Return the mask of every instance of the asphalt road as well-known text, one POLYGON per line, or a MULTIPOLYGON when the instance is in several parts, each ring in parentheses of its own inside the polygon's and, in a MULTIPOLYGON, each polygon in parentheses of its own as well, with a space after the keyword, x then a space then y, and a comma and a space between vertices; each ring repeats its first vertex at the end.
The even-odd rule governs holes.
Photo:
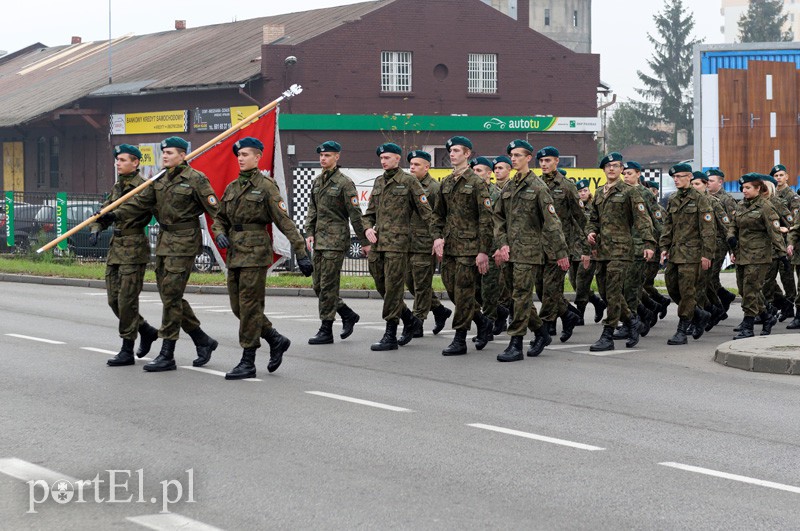
MULTIPOLYGON (((738 305, 717 329, 681 348, 665 345, 676 324, 675 311, 632 350, 620 343, 611 355, 590 355, 587 348, 600 334, 599 324, 579 328, 567 344, 553 344, 540 357, 504 365, 494 359, 508 344, 505 337, 463 357, 440 356, 453 331, 416 340, 397 351, 373 354, 368 346, 382 335, 379 300, 350 300, 363 319, 350 339, 312 348, 305 341, 318 328, 314 298, 268 298, 268 314, 293 345, 277 373, 266 373, 267 346, 260 351, 258 381, 228 382, 221 376, 239 360, 237 323, 223 295, 188 295, 205 328, 221 344, 205 371, 192 370, 193 347, 189 338, 180 339, 176 352, 178 371, 151 375, 135 367, 108 368, 104 360, 121 346, 102 290, 8 283, 0 285, 0 525, 4 529, 353 529, 357 528, 458 529, 796 529, 800 520, 800 378, 727 369, 711 361, 716 345, 728 340, 741 317, 738 305), (78 489, 79 482, 97 478, 105 483, 78 489)), ((156 325, 161 321, 157 294, 142 295, 142 314, 156 325)))

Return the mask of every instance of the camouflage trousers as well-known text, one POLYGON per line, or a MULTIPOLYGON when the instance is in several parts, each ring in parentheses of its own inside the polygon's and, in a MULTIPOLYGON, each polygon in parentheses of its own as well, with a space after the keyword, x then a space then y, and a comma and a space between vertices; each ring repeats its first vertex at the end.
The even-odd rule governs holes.
MULTIPOLYGON (((713 258, 710 269, 703 271, 701 267, 700 276, 700 280, 697 287, 697 300, 698 306, 705 308, 709 306, 717 306, 721 308, 722 304, 716 289, 713 275, 717 261, 717 259, 713 258)), ((719 284, 718 274, 717 272, 716 284, 719 284)), ((717 267, 718 272, 721 267, 717 267)))
POLYGON ((737 286, 742 299, 742 309, 746 317, 754 317, 764 312, 766 308, 762 289, 767 273, 770 268, 770 264, 752 264, 742 265, 736 264, 736 274, 737 286))
POLYGON ((631 312, 637 312, 641 299, 642 288, 644 283, 644 271, 646 263, 643 259, 635 259, 629 263, 627 272, 624 281, 623 291, 626 303, 631 312))
POLYGON ((715 253, 711 268, 709 270, 709 284, 707 288, 709 292, 712 290, 716 293, 722 286, 720 280, 720 276, 723 264, 727 255, 727 243, 717 241, 717 249, 715 253))
POLYGON ((594 278, 596 269, 596 262, 591 259, 589 269, 584 269, 581 261, 572 261, 568 273, 569 281, 575 292, 575 299, 574 301, 576 305, 588 303, 589 299, 594 293, 590 286, 594 278))
POLYGON ((146 268, 146 264, 115 264, 106 266, 105 277, 108 304, 119 321, 118 329, 121 339, 135 340, 138 335, 138 328, 146 320, 139 314, 139 296, 141 292, 146 268))
POLYGON ((490 320, 495 320, 497 316, 497 308, 500 301, 505 284, 502 277, 503 272, 503 268, 497 266, 491 257, 489 260, 489 270, 481 277, 481 297, 482 311, 490 320))
POLYGON ((407 307, 404 302, 404 282, 406 275, 408 253, 403 252, 371 251, 368 257, 370 273, 375 281, 376 288, 383 299, 383 306, 382 319, 393 324, 399 322, 400 316, 407 307))
POLYGON ((605 326, 616 327, 620 321, 629 322, 631 310, 628 307, 624 295, 624 279, 629 266, 629 261, 613 260, 608 261, 598 261, 597 266, 596 275, 598 283, 598 287, 601 297, 606 300, 608 306, 606 316, 603 322, 605 326))
POLYGON ((655 286, 655 280, 660 269, 660 263, 657 261, 645 262, 643 277, 643 292, 651 299, 657 299, 661 294, 655 286))
POLYGON ((453 330, 469 330, 473 319, 480 311, 480 304, 478 303, 476 290, 480 283, 480 276, 475 261, 475 256, 455 256, 445 255, 442 260, 441 274, 444 285, 450 299, 455 305, 452 323, 453 330))
POLYGON ((533 303, 533 292, 537 279, 542 276, 543 265, 538 265, 515 263, 506 263, 505 271, 512 280, 513 319, 507 331, 509 336, 525 336, 527 329, 534 331, 541 327, 543 323, 533 303))
MULTIPOLYGON (((800 264, 793 264, 792 267, 796 276, 797 281, 795 286, 800 285, 800 264)), ((793 302, 796 307, 800 308, 800 290, 797 290, 797 294, 793 302)), ((800 253, 800 249, 798 249, 798 253, 800 253)))
POLYGON ((537 278, 536 285, 536 293, 542 303, 539 315, 543 321, 556 321, 556 319, 567 311, 567 303, 564 297, 564 281, 566 272, 561 269, 556 262, 551 261, 547 261, 543 267, 542 274, 537 278))
POLYGON ((407 268, 405 282, 408 290, 414 298, 413 313, 417 318, 424 321, 431 310, 442 305, 432 288, 432 282, 437 260, 435 256, 428 253, 414 253, 409 255, 409 267, 407 268))
POLYGON ((268 267, 242 267, 228 270, 227 281, 227 287, 232 311, 239 321, 239 343, 242 348, 259 348, 261 344, 260 338, 272 328, 272 324, 264 313, 265 307, 265 283, 268 267))
POLYGON ((180 329, 188 333, 200 327, 200 322, 195 315, 188 302, 183 298, 186 286, 195 260, 194 256, 156 256, 155 272, 157 284, 163 306, 162 313, 162 323, 159 332, 159 337, 163 339, 178 340, 180 329))
POLYGON ((674 302, 678 305, 678 315, 680 319, 689 320, 693 320, 695 308, 698 304, 696 295, 702 271, 700 263, 694 263, 676 264, 672 262, 668 262, 665 272, 665 281, 669 295, 674 302))
POLYGON ((785 271, 780 261, 774 259, 767 271, 765 281, 763 288, 763 294, 767 302, 771 303, 784 296, 790 301, 794 301, 797 296, 797 290, 792 270, 785 271), (778 275, 780 277, 782 289, 777 282, 778 275))
POLYGON ((336 320, 336 311, 345 304, 339 296, 341 271, 345 253, 341 251, 322 250, 314 252, 312 257, 314 269, 312 276, 312 287, 318 299, 319 316, 321 320, 336 320))

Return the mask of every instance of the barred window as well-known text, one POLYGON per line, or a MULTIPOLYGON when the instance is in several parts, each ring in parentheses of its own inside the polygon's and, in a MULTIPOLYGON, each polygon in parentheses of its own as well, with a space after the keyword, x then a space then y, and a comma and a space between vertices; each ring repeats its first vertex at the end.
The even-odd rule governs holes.
POLYGON ((412 89, 412 52, 401 52, 381 51, 381 91, 388 92, 410 92, 412 89))
POLYGON ((497 92, 497 54, 469 54, 468 65, 468 93, 480 93, 493 94, 497 92))

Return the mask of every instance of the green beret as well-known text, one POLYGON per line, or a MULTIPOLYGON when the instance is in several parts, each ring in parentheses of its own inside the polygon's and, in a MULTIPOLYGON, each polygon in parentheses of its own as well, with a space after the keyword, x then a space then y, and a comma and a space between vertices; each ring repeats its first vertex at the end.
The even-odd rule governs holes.
POLYGON ((770 170, 770 176, 774 176, 777 172, 781 171, 786 172, 788 173, 786 167, 783 165, 779 164, 775 166, 770 170))
POLYGON ((259 140, 253 137, 245 137, 236 141, 233 146, 233 153, 238 156, 239 150, 242 148, 254 148, 259 150, 263 152, 264 148, 263 143, 259 140))
POLYGON ((606 164, 617 161, 620 162, 623 160, 622 154, 618 152, 611 152, 601 159, 599 164, 599 168, 604 168, 606 164))
POLYGON ((774 178, 768 175, 753 172, 742 175, 739 180, 740 186, 745 183, 753 182, 758 181, 769 181, 774 183, 774 178))
POLYGON ((576 182, 576 186, 577 190, 586 189, 584 188, 589 188, 591 182, 587 179, 581 179, 576 182))
POLYGON ((532 154, 534 153, 534 149, 531 144, 526 141, 521 139, 517 139, 509 143, 506 150, 509 155, 513 149, 518 148, 524 149, 528 151, 528 152, 532 154))
POLYGON ((556 158, 560 157, 559 151, 555 147, 551 146, 547 146, 542 148, 536 153, 536 157, 537 161, 541 158, 546 157, 556 157, 556 158))
POLYGON ((691 165, 687 163, 679 163, 669 168, 668 173, 671 177, 672 176, 677 173, 687 173, 685 172, 692 173, 693 171, 691 165))
POLYGON ((777 186, 777 182, 775 178, 773 176, 769 175, 764 175, 763 181, 769 182, 776 186, 777 186))
POLYGON ((505 156, 499 156, 493 159, 493 169, 497 164, 501 163, 505 163, 509 164, 510 167, 511 163, 511 159, 509 157, 505 156))
POLYGON ((379 156, 384 153, 391 153, 399 155, 403 154, 402 153, 402 149, 399 145, 389 142, 391 143, 385 143, 377 147, 376 154, 379 156))
POLYGON ((467 138, 463 136, 454 136, 446 142, 445 146, 448 152, 449 152, 452 147, 456 145, 460 145, 465 147, 471 150, 473 149, 473 145, 471 141, 467 138))
POLYGON ((654 180, 645 180, 644 185, 654 189, 658 190, 660 187, 658 182, 654 180))
POLYGON ((471 159, 469 163, 470 167, 473 168, 478 165, 483 165, 489 167, 490 169, 494 167, 493 166, 491 159, 482 156, 471 159))
POLYGON ((563 168, 556 168, 558 169, 556 170, 564 176, 568 175, 567 174, 567 170, 563 168))
POLYGON ((634 161, 628 161, 623 164, 623 169, 631 169, 635 170, 639 172, 642 172, 643 168, 642 167, 638 162, 634 161))
POLYGON ((337 153, 341 152, 342 147, 338 142, 329 140, 324 142, 317 147, 316 150, 317 153, 328 152, 333 152, 337 153))
POLYGON ((115 157, 123 153, 126 153, 131 155, 138 159, 142 159, 142 154, 138 147, 128 144, 122 144, 114 147, 114 155, 115 157))
POLYGON ((414 158, 421 158, 426 160, 429 164, 432 160, 430 153, 420 150, 415 150, 408 153, 407 158, 409 162, 414 158))
POLYGON ((707 176, 720 176, 723 180, 725 176, 724 174, 721 170, 717 169, 710 169, 706 171, 707 176))
POLYGON ((162 140, 161 145, 162 149, 171 147, 180 149, 184 151, 188 150, 189 146, 188 142, 182 138, 175 136, 162 140))
POLYGON ((693 171, 692 174, 690 181, 696 180, 697 179, 706 182, 708 181, 708 177, 704 172, 698 171, 693 171))

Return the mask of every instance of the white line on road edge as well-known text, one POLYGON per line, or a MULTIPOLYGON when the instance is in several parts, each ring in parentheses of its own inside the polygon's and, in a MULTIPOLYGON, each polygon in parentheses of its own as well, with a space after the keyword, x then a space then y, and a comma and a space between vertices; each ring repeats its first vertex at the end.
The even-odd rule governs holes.
MULTIPOLYGON (((180 368, 185 369, 193 370, 195 371, 224 377, 226 373, 221 371, 206 368, 202 367, 186 366, 180 366, 180 368)), ((263 380, 256 378, 248 378, 243 381, 260 382, 263 380)))
POLYGON ((544 348, 550 350, 568 350, 576 348, 587 347, 591 346, 591 344, 565 344, 561 345, 551 345, 544 348))
POLYGON ((185 531, 221 531, 220 528, 214 527, 175 513, 169 513, 165 514, 147 515, 133 517, 126 517, 127 520, 152 530, 161 531, 170 531, 178 529, 185 531))
POLYGON ((755 485, 796 493, 800 494, 800 487, 793 486, 769 481, 761 480, 744 476, 733 474, 695 466, 672 462, 663 462, 658 465, 661 465, 686 471, 727 479, 755 485))
POLYGON ((109 354, 114 355, 118 353, 118 352, 98 348, 90 347, 80 347, 80 349, 88 351, 100 353, 105 354, 109 354))
POLYGON ((506 428, 478 423, 474 424, 468 424, 468 426, 522 437, 549 443, 571 447, 591 451, 595 451, 606 450, 604 448, 585 444, 561 439, 544 436, 520 431, 506 428))
POLYGON ((414 412, 412 410, 405 408, 359 399, 330 393, 315 391, 306 391, 306 393, 323 397, 359 404, 397 412, 414 412))
POLYGON ((70 477, 40 466, 17 458, 4 458, 0 460, 0 472, 8 476, 24 481, 30 481, 43 480, 48 483, 51 484, 59 480, 65 480, 74 483, 77 479, 70 477))
POLYGON ((47 339, 30 336, 10 333, 4 335, 8 336, 35 341, 51 344, 65 344, 64 342, 51 340, 47 339))

